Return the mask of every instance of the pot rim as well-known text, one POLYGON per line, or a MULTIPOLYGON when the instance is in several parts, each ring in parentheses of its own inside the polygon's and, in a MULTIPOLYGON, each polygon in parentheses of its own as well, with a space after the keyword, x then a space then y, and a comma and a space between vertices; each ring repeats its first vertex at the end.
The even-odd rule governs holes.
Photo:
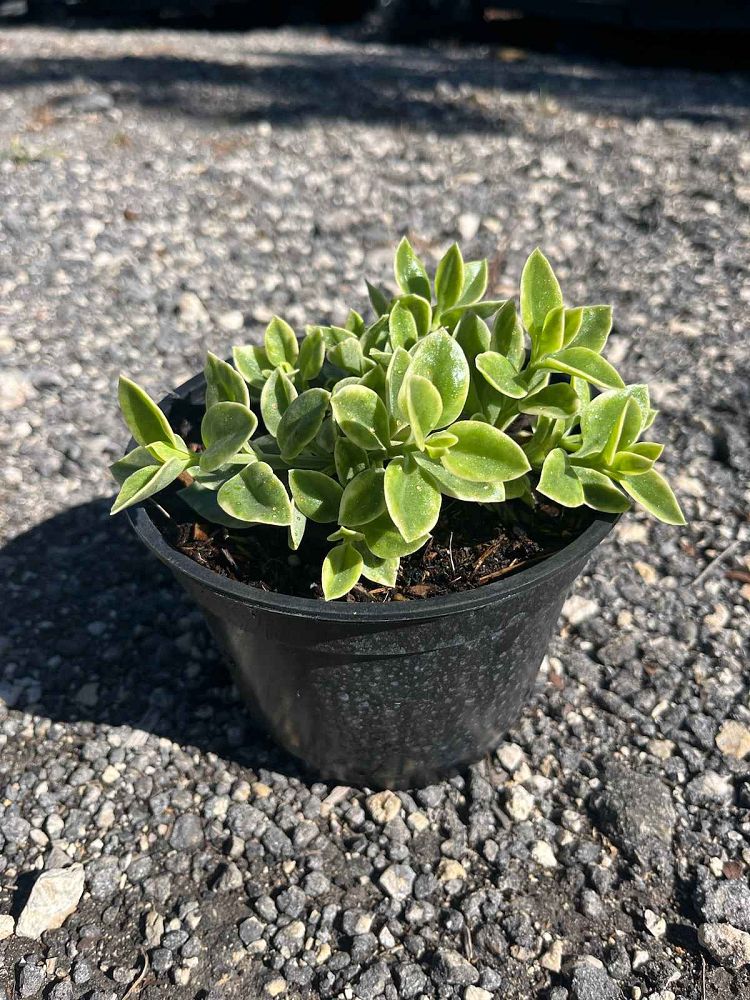
MULTIPOLYGON (((334 602, 267 591, 226 577, 200 565, 188 556, 173 548, 166 540, 145 507, 141 505, 125 510, 132 527, 142 542, 175 573, 187 575, 195 583, 229 599, 260 610, 309 619, 343 623, 364 622, 399 622, 425 620, 470 611, 511 597, 553 576, 567 564, 586 558, 610 532, 621 515, 592 511, 592 521, 580 534, 560 550, 519 572, 473 589, 414 601, 380 603, 334 602)), ((162 409, 176 396, 183 399, 203 384, 204 376, 200 373, 179 386, 160 401, 159 405, 162 409)), ((131 439, 128 450, 136 445, 131 439)))

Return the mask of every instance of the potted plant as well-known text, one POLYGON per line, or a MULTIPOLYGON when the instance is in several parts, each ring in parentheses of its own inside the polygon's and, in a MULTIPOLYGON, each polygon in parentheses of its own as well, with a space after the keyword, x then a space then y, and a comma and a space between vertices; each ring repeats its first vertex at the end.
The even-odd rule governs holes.
POLYGON ((127 377, 120 380, 119 403, 136 445, 111 468, 121 490, 111 511, 128 510, 135 531, 199 603, 232 665, 239 687, 261 721, 282 745, 325 777, 349 783, 394 787, 425 783, 484 755, 514 721, 534 681, 564 599, 590 554, 634 499, 665 523, 685 523, 674 494, 654 466, 663 446, 641 438, 655 418, 646 385, 626 385, 602 353, 613 322, 610 306, 566 307, 552 268, 538 249, 526 261, 520 285, 520 317, 513 301, 486 299, 487 261, 464 261, 456 244, 440 260, 433 281, 405 238, 395 251, 396 296, 367 283, 375 320, 368 322, 352 310, 343 326, 310 326, 301 341, 280 317, 270 320, 262 346, 235 346, 232 364, 209 353, 204 370, 157 405, 127 377))

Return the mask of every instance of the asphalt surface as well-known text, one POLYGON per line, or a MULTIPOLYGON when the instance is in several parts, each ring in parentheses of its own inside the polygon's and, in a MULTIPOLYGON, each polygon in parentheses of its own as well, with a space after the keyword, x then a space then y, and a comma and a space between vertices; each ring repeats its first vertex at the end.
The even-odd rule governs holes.
POLYGON ((4 445, 0 477, 0 996, 71 998, 419 997, 470 1000, 726 1000, 750 994, 750 711, 747 658, 750 593, 748 552, 750 227, 750 82, 741 76, 644 69, 492 49, 389 49, 309 31, 234 34, 25 29, 0 33, 0 412, 4 445), (405 231, 432 262, 453 238, 492 260, 495 291, 512 294, 526 253, 539 244, 555 264, 570 302, 613 301, 617 320, 610 353, 629 381, 648 380, 661 412, 654 431, 689 522, 685 530, 656 525, 637 512, 625 518, 578 582, 529 705, 503 748, 463 776, 427 789, 385 797, 313 782, 251 726, 196 610, 108 510, 113 490, 105 468, 127 441, 114 400, 121 370, 159 396, 200 367, 203 351, 257 338, 274 311, 296 324, 342 320, 349 305, 365 304, 362 276, 388 281, 392 247, 405 231), (40 889, 49 884, 67 920, 35 940, 29 936, 47 920, 40 889))

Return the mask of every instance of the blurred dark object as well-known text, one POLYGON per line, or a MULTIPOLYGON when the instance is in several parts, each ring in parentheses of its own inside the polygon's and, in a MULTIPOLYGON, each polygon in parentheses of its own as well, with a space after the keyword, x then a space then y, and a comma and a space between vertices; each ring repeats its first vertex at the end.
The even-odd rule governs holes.
POLYGON ((353 22, 363 17, 373 6, 375 0, 275 0, 271 3, 258 3, 253 0, 24 0, 0 0, 0 14, 23 16, 32 21, 57 21, 73 19, 136 19, 166 21, 176 20, 195 22, 196 26, 211 27, 235 27, 239 28, 315 22, 329 24, 353 22))
POLYGON ((533 18, 564 23, 658 32, 673 31, 680 32, 750 30, 750 2, 746 0, 715 0, 709 3, 704 0, 521 0, 507 5, 489 0, 378 0, 384 31, 394 40, 415 40, 431 35, 461 32, 468 32, 478 40, 487 34, 488 26, 533 18))

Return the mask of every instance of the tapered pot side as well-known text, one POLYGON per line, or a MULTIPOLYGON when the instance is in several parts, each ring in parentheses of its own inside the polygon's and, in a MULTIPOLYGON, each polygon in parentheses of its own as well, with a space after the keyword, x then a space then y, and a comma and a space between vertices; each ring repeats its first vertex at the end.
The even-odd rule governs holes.
MULTIPOLYGON (((235 681, 258 722, 285 748, 322 778, 348 784, 395 788, 425 785, 474 761, 496 746, 517 718, 533 686, 568 591, 596 546, 607 536, 617 517, 597 513, 588 527, 566 547, 517 574, 470 591, 417 601, 380 604, 330 602, 271 593, 222 577, 170 547, 143 506, 126 511, 138 536, 170 570, 202 609, 211 630, 228 659, 235 681)), ((159 404, 168 415, 175 398, 199 400, 204 378, 196 375, 159 404)))

